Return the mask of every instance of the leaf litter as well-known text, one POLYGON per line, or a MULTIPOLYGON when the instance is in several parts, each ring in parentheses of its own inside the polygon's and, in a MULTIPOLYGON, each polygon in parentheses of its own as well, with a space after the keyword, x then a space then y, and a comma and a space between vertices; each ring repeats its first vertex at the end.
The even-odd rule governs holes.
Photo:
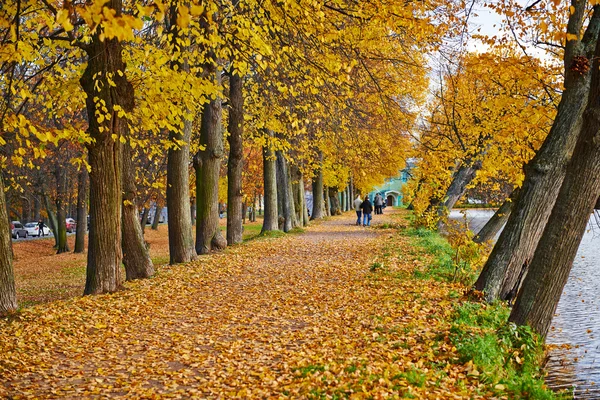
MULTIPOLYGON (((458 357, 448 338, 453 301, 448 293, 463 289, 459 285, 412 278, 412 256, 385 257, 385 248, 392 245, 414 255, 406 238, 389 229, 369 229, 352 225, 353 216, 346 215, 313 225, 302 234, 252 241, 183 265, 160 268, 153 279, 128 283, 124 292, 62 300, 30 307, 10 319, 0 319, 0 396, 18 398, 79 398, 94 397, 157 398, 440 398, 484 398, 485 387, 468 366, 456 363, 458 357), (385 273, 371 272, 368 266, 384 258, 385 273)), ((389 223, 393 210, 381 218, 389 223)))

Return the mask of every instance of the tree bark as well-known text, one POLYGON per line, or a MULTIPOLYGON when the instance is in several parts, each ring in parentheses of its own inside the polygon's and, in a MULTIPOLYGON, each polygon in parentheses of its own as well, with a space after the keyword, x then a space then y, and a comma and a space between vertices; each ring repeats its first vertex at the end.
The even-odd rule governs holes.
POLYGON ((293 202, 290 189, 287 160, 285 158, 282 151, 277 150, 276 153, 276 167, 277 169, 276 176, 278 191, 278 200, 281 204, 281 210, 280 212, 284 220, 282 230, 285 232, 289 232, 294 227, 293 220, 293 210, 291 206, 293 202))
POLYGON ((598 43, 592 65, 592 80, 588 104, 583 117, 583 126, 556 201, 532 260, 521 290, 517 298, 509 319, 519 325, 528 325, 541 335, 546 336, 564 287, 567 281, 579 246, 591 214, 600 193, 600 75, 598 57, 600 57, 600 43, 598 43))
POLYGON ((296 228, 300 226, 299 219, 296 213, 296 206, 294 196, 293 184, 291 166, 288 160, 284 159, 286 170, 288 199, 289 209, 290 219, 291 217, 292 228, 296 228))
POLYGON ((34 196, 34 215, 33 219, 38 222, 41 218, 40 214, 41 208, 41 204, 39 198, 39 197, 36 193, 34 196))
MULTIPOLYGON (((122 200, 121 163, 121 145, 120 141, 126 121, 120 117, 115 109, 117 105, 128 113, 134 109, 134 89, 125 74, 125 65, 122 58, 123 48, 118 39, 114 38, 101 40, 102 29, 100 25, 92 36, 85 48, 88 60, 87 67, 80 81, 82 87, 86 94, 86 105, 89 126, 88 130, 93 141, 88 145, 89 163, 91 167, 90 180, 90 225, 86 279, 84 294, 93 294, 117 291, 121 287, 122 275, 120 268, 122 256, 121 247, 122 200)), ((104 5, 110 10, 114 10, 116 18, 122 14, 122 0, 110 0, 104 5)))
POLYGON ((312 210, 310 219, 313 220, 318 219, 322 219, 324 216, 323 212, 324 208, 324 202, 323 193, 324 189, 323 180, 323 174, 321 166, 322 164, 322 154, 323 153, 319 152, 319 164, 314 173, 312 181, 312 189, 313 199, 312 210))
POLYGON ((239 76, 237 72, 233 72, 230 77, 230 81, 229 100, 230 104, 228 128, 229 132, 228 140, 230 149, 227 168, 228 184, 227 211, 227 230, 226 235, 228 244, 236 244, 242 242, 243 220, 246 217, 242 210, 242 202, 243 198, 242 187, 243 157, 243 141, 242 141, 244 117, 243 110, 243 79, 239 76))
POLYGON ((45 206, 48 217, 48 224, 52 231, 55 243, 54 248, 58 248, 58 227, 57 229, 58 224, 56 216, 51 207, 50 199, 46 193, 43 193, 44 206, 45 206))
POLYGON ((158 230, 158 226, 160 222, 160 218, 162 213, 163 207, 158 201, 155 204, 155 211, 154 216, 151 227, 152 230, 158 230))
POLYGON ((141 224, 142 233, 143 235, 145 231, 145 227, 147 223, 149 214, 149 207, 145 207, 143 210, 140 224, 141 224))
POLYGON ((85 237, 87 230, 87 218, 88 196, 89 189, 88 184, 88 170, 83 166, 78 175, 77 213, 77 220, 74 253, 83 253, 85 250, 85 237))
POLYGON ((331 210, 331 202, 329 194, 329 188, 325 186, 323 191, 322 193, 322 197, 324 197, 325 211, 326 216, 329 217, 332 215, 331 210))
MULTIPOLYGON (((572 153, 581 129, 581 117, 589 95, 590 72, 581 74, 570 69, 574 56, 591 58, 597 41, 600 28, 600 6, 594 6, 594 12, 581 42, 574 40, 567 41, 565 52, 565 87, 552 128, 542 146, 535 156, 525 167, 525 179, 510 216, 474 287, 484 292, 486 300, 507 299, 513 293, 522 270, 531 258, 550 215, 565 175, 566 166, 572 153)), ((582 0, 572 0, 574 10, 569 19, 567 32, 577 37, 580 33, 584 18, 586 2, 582 0)))
MULTIPOLYGON (((278 201, 277 197, 276 170, 276 158, 274 152, 270 147, 269 140, 263 149, 264 192, 264 219, 263 221, 262 232, 279 230, 277 206, 278 201)), ((271 131, 267 135, 272 136, 271 131)))
MULTIPOLYGON (((196 259, 192 226, 192 221, 190 205, 189 173, 190 153, 190 142, 192 130, 192 121, 184 119, 183 131, 169 131, 169 138, 173 143, 178 142, 178 146, 170 146, 167 155, 167 181, 166 198, 168 223, 169 251, 170 264, 186 263, 196 259)), ((169 27, 172 33, 171 42, 174 52, 184 52, 179 41, 180 31, 177 24, 177 20, 179 13, 179 2, 172 1, 169 10, 169 27)), ((174 60, 171 64, 171 68, 188 68, 179 60, 174 60)))
POLYGON ((3 180, 0 175, 0 317, 17 310, 17 306, 16 291, 12 261, 13 257, 12 252, 12 243, 10 229, 10 222, 6 207, 3 180))
MULTIPOLYGON (((219 209, 218 188, 220 168, 224 150, 221 128, 221 120, 222 100, 218 97, 203 106, 200 137, 200 145, 204 147, 193 157, 196 170, 196 197, 197 201, 196 250, 197 254, 206 254, 213 250, 223 250, 227 244, 226 240, 222 235, 219 228, 219 209)), ((212 64, 209 71, 215 78, 215 83, 219 86, 221 81, 220 74, 212 64)))
POLYGON ((328 194, 330 201, 330 211, 331 215, 339 215, 341 214, 339 198, 339 193, 337 189, 338 188, 329 188, 328 190, 328 194))
MULTIPOLYGON (((123 157, 123 203, 122 211, 123 215, 122 226, 122 239, 123 261, 125 268, 126 276, 126 280, 142 279, 151 277, 154 273, 154 267, 147 247, 144 238, 136 206, 137 188, 135 182, 135 168, 132 161, 131 149, 128 143, 122 145, 123 157)), ((161 214, 155 214, 155 221, 159 216, 161 214)))
POLYGON ((57 187, 57 194, 55 203, 57 211, 57 254, 69 252, 67 237, 67 230, 66 226, 67 210, 68 186, 67 171, 63 166, 57 167, 55 172, 57 187))
POLYGON ((474 243, 484 243, 494 239, 497 234, 502 228, 510 216, 515 199, 518 197, 519 190, 517 187, 503 203, 485 225, 484 225, 473 239, 474 243))

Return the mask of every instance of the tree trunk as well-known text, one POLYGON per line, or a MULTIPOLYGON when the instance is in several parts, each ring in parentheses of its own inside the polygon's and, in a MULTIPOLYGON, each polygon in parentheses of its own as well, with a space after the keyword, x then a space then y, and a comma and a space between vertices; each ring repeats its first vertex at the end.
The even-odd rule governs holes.
POLYGON ((485 225, 484 225, 473 239, 474 243, 484 243, 494 239, 497 234, 502 228, 508 219, 512 210, 513 205, 519 193, 519 188, 513 190, 508 199, 507 198, 485 225))
MULTIPOLYGON (((122 145, 123 157, 123 203, 122 211, 123 215, 122 228, 122 239, 123 261, 125 268, 126 276, 126 280, 142 279, 151 277, 154 273, 154 267, 148 249, 144 240, 142 229, 137 213, 136 205, 137 189, 135 182, 135 168, 132 161, 131 149, 128 143, 122 145)), ((161 215, 157 213, 155 216, 155 220, 161 215)))
POLYGON ((292 202, 290 190, 287 161, 284 156, 282 151, 276 151, 276 178, 278 190, 278 202, 281 204, 280 209, 281 209, 280 214, 284 217, 282 230, 285 232, 289 232, 293 227, 293 211, 290 206, 292 202))
POLYGON ((143 210, 140 225, 141 223, 142 234, 144 234, 146 225, 148 220, 149 212, 149 207, 145 207, 143 210))
MULTIPOLYGON (((102 28, 98 27, 85 48, 88 60, 87 67, 80 81, 82 87, 86 94, 86 107, 88 115, 88 130, 93 141, 88 145, 89 163, 91 167, 90 180, 90 225, 87 265, 86 283, 84 294, 93 294, 117 291, 121 287, 122 275, 120 268, 122 256, 121 249, 122 198, 121 165, 121 136, 127 121, 121 118, 115 108, 117 106, 130 113, 134 107, 134 89, 125 74, 125 65, 122 59, 123 48, 120 42, 115 38, 101 40, 102 28)), ((110 10, 114 10, 116 18, 122 14, 122 0, 110 0, 104 5, 110 10)))
POLYGON ((83 253, 85 250, 85 237, 87 230, 87 218, 88 196, 89 189, 88 184, 88 170, 83 166, 78 175, 77 214, 76 235, 74 253, 83 253))
POLYGON ((518 296, 509 320, 519 325, 528 325, 541 335, 546 336, 564 287, 567 281, 579 246, 595 204, 600 193, 600 75, 598 57, 600 57, 600 42, 596 49, 592 70, 592 81, 587 108, 583 116, 583 127, 554 206, 532 260, 521 291, 518 296))
MULTIPOLYGON (((190 204, 189 174, 190 152, 190 142, 193 125, 188 119, 184 119, 183 131, 169 131, 169 137, 172 142, 177 142, 178 146, 170 146, 167 155, 167 182, 166 197, 168 225, 169 249, 169 264, 174 264, 190 262, 196 258, 192 226, 192 220, 190 204)), ((169 28, 172 32, 171 43, 173 53, 184 52, 179 41, 180 31, 177 24, 177 19, 179 15, 179 2, 172 1, 169 10, 169 28)), ((187 68, 179 59, 171 62, 171 68, 187 68)))
POLYGON ((12 242, 11 238, 9 218, 6 207, 3 180, 0 175, 0 317, 17 310, 16 292, 13 267, 12 262, 12 242))
MULTIPOLYGON (((278 220, 277 205, 278 201, 277 197, 276 168, 276 158, 268 140, 263 150, 264 191, 264 219, 263 221, 262 232, 279 230, 278 220)), ((268 136, 272 136, 271 131, 268 136)))
POLYGON ((67 237, 66 218, 68 203, 67 205, 68 194, 67 190, 68 188, 67 169, 61 166, 56 169, 55 174, 57 186, 57 193, 55 202, 57 211, 57 237, 58 241, 57 254, 69 252, 67 237))
POLYGON ((34 217, 33 217, 35 221, 39 221, 41 218, 40 213, 41 209, 41 205, 40 200, 38 194, 34 195, 34 217))
POLYGON ((354 177, 350 176, 350 181, 349 185, 350 189, 350 195, 349 202, 350 210, 354 210, 354 203, 353 201, 356 197, 355 190, 353 182, 353 178, 354 177))
POLYGON ((48 224, 52 231, 55 243, 54 248, 58 248, 58 227, 57 229, 58 224, 57 220, 56 215, 52 210, 50 200, 47 194, 44 193, 43 196, 44 204, 48 217, 48 224))
POLYGON ((227 213, 227 230, 226 235, 228 244, 236 244, 242 242, 243 219, 245 219, 245 214, 242 210, 242 202, 243 198, 242 187, 243 157, 243 141, 242 141, 244 117, 243 110, 243 79, 235 71, 230 77, 230 84, 229 99, 230 103, 228 129, 229 133, 228 139, 230 148, 227 170, 228 182, 227 213))
POLYGON ((152 230, 158 230, 158 226, 160 222, 160 218, 162 213, 163 207, 158 201, 155 204, 155 211, 154 216, 151 227, 152 230))
POLYGON ((329 217, 332 215, 331 210, 331 202, 329 194, 329 188, 325 186, 323 192, 322 197, 324 197, 325 211, 326 216, 329 217))
POLYGON ((331 215, 339 215, 341 214, 339 198, 338 193, 339 195, 337 188, 329 188, 328 191, 329 198, 330 204, 330 209, 331 215))
POLYGON ((195 226, 196 218, 196 202, 195 198, 192 198, 191 201, 190 208, 191 222, 192 226, 195 226))
MULTIPOLYGON (((199 151, 194 158, 194 162, 196 170, 196 188, 197 210, 196 237, 196 254, 206 254, 213 250, 221 250, 226 247, 227 241, 222 235, 219 228, 219 208, 218 189, 220 168, 224 150, 221 128, 221 122, 222 100, 218 97, 203 106, 200 137, 200 145, 205 148, 199 151)), ((209 71, 215 78, 215 84, 220 85, 221 80, 219 71, 212 64, 209 71)))
POLYGON ((323 190, 324 192, 323 178, 323 174, 321 166, 322 162, 322 153, 319 153, 319 165, 314 173, 312 181, 312 189, 313 199, 312 210, 310 219, 313 220, 318 219, 322 219, 324 216, 323 211, 324 207, 323 190))
POLYGON ((288 203, 290 218, 291 218, 292 228, 296 228, 300 226, 299 220, 296 214, 296 206, 294 198, 293 183, 290 163, 284 158, 286 168, 287 184, 287 189, 288 195, 287 199, 288 203))
MULTIPOLYGON (((510 216, 474 287, 484 292, 486 300, 490 302, 500 298, 508 298, 516 285, 523 268, 531 258, 550 215, 564 176, 567 164, 581 130, 581 116, 586 105, 589 91, 590 73, 581 73, 570 70, 573 57, 577 55, 591 58, 597 41, 600 28, 600 6, 594 6, 594 13, 581 43, 574 40, 568 41, 565 53, 565 87, 552 128, 540 149, 535 156, 525 167, 525 179, 510 216)), ((570 17, 567 32, 578 37, 584 19, 586 2, 582 0, 573 0, 574 10, 570 17)))
POLYGON ((446 219, 449 212, 454 206, 459 199, 463 196, 466 191, 468 185, 471 183, 482 166, 482 160, 478 160, 474 162, 468 161, 461 164, 457 171, 454 173, 452 181, 445 194, 444 200, 437 205, 437 209, 438 219, 437 228, 440 232, 444 230, 446 223, 446 219))

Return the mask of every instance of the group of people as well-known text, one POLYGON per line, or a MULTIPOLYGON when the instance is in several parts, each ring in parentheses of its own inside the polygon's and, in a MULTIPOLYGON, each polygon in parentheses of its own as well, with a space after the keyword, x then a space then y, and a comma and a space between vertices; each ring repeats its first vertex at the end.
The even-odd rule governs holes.
POLYGON ((361 198, 359 193, 354 201, 354 207, 356 211, 357 217, 356 225, 361 225, 361 217, 362 219, 362 226, 369 226, 372 219, 372 213, 374 209, 375 214, 383 214, 383 197, 377 192, 372 204, 367 196, 364 201, 361 198))

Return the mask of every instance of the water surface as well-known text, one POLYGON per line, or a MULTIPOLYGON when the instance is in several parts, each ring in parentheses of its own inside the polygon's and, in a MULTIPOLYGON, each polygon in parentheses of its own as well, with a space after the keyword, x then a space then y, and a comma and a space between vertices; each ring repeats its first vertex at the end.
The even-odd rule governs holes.
MULTIPOLYGON (((580 246, 568 281, 562 295, 546 342, 550 345, 546 367, 548 385, 554 389, 572 388, 576 399, 600 399, 600 229, 597 225, 596 218, 592 216, 588 228, 580 246)), ((477 233, 495 211, 487 210, 452 210, 450 218, 455 220, 466 219, 470 229, 477 233)))

